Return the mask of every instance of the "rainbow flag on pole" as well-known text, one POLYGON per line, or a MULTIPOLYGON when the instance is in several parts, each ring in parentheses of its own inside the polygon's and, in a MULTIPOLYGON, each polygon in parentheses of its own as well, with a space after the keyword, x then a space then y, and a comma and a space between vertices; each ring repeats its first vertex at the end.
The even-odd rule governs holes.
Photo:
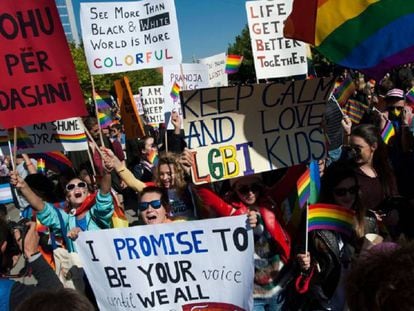
POLYGON ((382 131, 381 132, 381 136, 385 144, 389 144, 388 143, 391 137, 393 137, 395 134, 395 130, 393 125, 391 121, 389 120, 387 120, 385 125, 382 131))
POLYGON ((243 60, 243 56, 235 55, 231 55, 233 54, 229 55, 228 55, 226 60, 225 73, 229 74, 233 74, 237 72, 238 72, 239 69, 243 60))
POLYGON ((341 107, 343 107, 351 96, 352 96, 355 91, 355 85, 351 76, 349 74, 339 85, 339 86, 335 88, 333 95, 334 93, 334 95, 341 107))
POLYGON ((171 90, 170 95, 173 99, 175 102, 179 97, 180 87, 175 81, 174 83, 171 90))
POLYGON ((342 66, 360 70, 375 78, 380 79, 392 68, 414 61, 414 1, 410 0, 355 0, 351 1, 337 0, 294 0, 291 14, 285 22, 284 33, 285 38, 297 39, 314 45, 317 50, 333 62, 342 66))
MULTIPOLYGON (((29 135, 25 129, 21 127, 17 127, 16 129, 17 139, 17 150, 21 150, 33 148, 35 146, 34 145, 29 135)), ((9 129, 8 132, 8 140, 10 140, 12 148, 14 145, 14 129, 9 129)), ((7 145, 7 139, 6 141, 4 137, 2 137, 1 142, 1 144, 6 143, 7 145)))
POLYGON ((313 204, 309 206, 308 215, 308 232, 315 230, 330 230, 342 233, 349 236, 352 234, 354 223, 354 210, 342 207, 337 205, 331 204, 317 203, 319 204, 313 204))
POLYGON ((414 87, 410 89, 411 90, 407 92, 406 95, 406 100, 412 103, 414 103, 414 87))
POLYGON ((113 98, 108 92, 104 91, 99 91, 101 92, 96 92, 94 93, 95 103, 97 108, 98 114, 97 118, 98 116, 99 123, 101 128, 105 128, 110 126, 112 122, 112 113, 111 109, 113 100, 113 98))
POLYGON ((307 168, 303 175, 298 179, 297 184, 297 188, 300 208, 301 208, 306 205, 306 203, 309 199, 311 191, 310 184, 311 180, 310 175, 310 170, 311 169, 307 168))

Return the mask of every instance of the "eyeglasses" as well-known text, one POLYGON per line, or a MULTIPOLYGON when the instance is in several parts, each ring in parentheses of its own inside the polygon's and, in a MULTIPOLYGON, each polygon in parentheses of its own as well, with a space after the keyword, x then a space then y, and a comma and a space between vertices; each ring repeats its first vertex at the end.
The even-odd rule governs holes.
POLYGON ((262 190, 262 186, 259 184, 253 184, 251 185, 243 185, 238 188, 237 187, 237 191, 241 193, 242 194, 246 194, 250 192, 260 192, 262 190))
POLYGON ((141 211, 145 211, 151 205, 154 209, 158 209, 162 206, 161 201, 162 200, 152 200, 154 201, 146 202, 140 202, 138 206, 138 209, 141 211))
POLYGON ((80 182, 76 184, 70 183, 72 184, 67 184, 65 188, 66 188, 66 191, 71 191, 75 189, 75 187, 82 188, 86 188, 87 186, 88 185, 84 182, 80 182))
POLYGON ((337 196, 342 197, 346 195, 348 192, 351 195, 356 195, 358 193, 359 187, 357 186, 351 186, 353 187, 345 188, 335 188, 333 191, 334 195, 337 196))

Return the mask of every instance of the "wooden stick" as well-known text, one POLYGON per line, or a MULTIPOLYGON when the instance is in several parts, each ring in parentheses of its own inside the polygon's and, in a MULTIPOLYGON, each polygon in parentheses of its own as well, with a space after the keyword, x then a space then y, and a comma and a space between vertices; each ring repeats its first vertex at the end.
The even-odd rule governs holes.
POLYGON ((17 170, 16 169, 14 158, 13 154, 10 140, 8 140, 8 144, 9 148, 10 158, 12 166, 13 171, 17 170))
POLYGON ((16 164, 17 162, 17 128, 15 125, 14 130, 14 139, 13 152, 12 163, 16 164))
POLYGON ((97 148, 97 151, 103 160, 103 156, 102 152, 97 144, 87 129, 84 125, 82 119, 80 123, 82 124, 82 125, 86 134, 87 135, 89 140, 95 147, 96 150, 97 148))

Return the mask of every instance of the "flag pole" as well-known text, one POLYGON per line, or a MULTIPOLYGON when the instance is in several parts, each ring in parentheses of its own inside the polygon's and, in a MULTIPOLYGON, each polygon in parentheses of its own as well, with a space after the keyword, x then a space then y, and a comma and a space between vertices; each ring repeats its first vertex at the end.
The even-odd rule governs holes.
POLYGON ((13 154, 10 140, 8 140, 8 145, 9 149, 10 157, 11 162, 13 171, 17 170, 16 169, 15 162, 13 158, 14 158, 13 154))
POLYGON ((308 220, 309 206, 309 202, 307 199, 306 204, 306 224, 305 241, 305 255, 307 255, 308 251, 308 220))
POLYGON ((99 135, 101 143, 101 146, 105 147, 103 139, 102 131, 100 122, 99 121, 99 115, 98 106, 96 102, 95 97, 96 93, 95 88, 93 75, 91 75, 92 94, 92 96, 95 108, 95 112, 98 123, 99 129, 99 135))
POLYGON ((14 143, 13 148, 13 153, 11 159, 14 166, 14 169, 17 169, 16 165, 17 163, 17 128, 18 127, 14 126, 14 135, 13 139, 14 143))

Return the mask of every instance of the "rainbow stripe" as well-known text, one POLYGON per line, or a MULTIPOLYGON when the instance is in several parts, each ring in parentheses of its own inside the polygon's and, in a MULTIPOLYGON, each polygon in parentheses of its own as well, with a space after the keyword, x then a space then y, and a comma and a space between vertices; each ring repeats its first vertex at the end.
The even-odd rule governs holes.
POLYGON ((355 90, 355 85, 351 76, 346 77, 343 82, 339 84, 339 86, 335 88, 333 95, 334 93, 334 95, 341 107, 343 107, 351 96, 354 94, 355 90))
POLYGON ((154 164, 152 165, 156 165, 158 161, 158 154, 156 150, 151 150, 148 155, 147 158, 149 163, 154 164))
POLYGON ((294 0, 292 12, 285 23, 284 33, 285 37, 307 42, 315 46, 317 50, 333 62, 342 66, 361 70, 373 77, 380 79, 389 69, 414 61, 414 1, 409 0, 294 0))
POLYGON ((317 203, 309 206, 308 215, 308 232, 315 230, 330 230, 338 232, 345 234, 349 236, 352 234, 354 223, 354 210, 346 208, 336 205, 331 204, 317 203))
POLYGON ((77 134, 63 134, 59 133, 61 134, 54 134, 54 139, 62 143, 83 143, 87 141, 87 138, 85 133, 77 134))
POLYGON ((170 95, 173 99, 174 101, 178 99, 180 90, 180 86, 175 82, 174 83, 171 90, 170 95))
POLYGON ((310 185, 311 179, 310 174, 310 170, 311 169, 307 168, 303 175, 298 179, 297 184, 297 188, 299 201, 299 205, 301 208, 305 205, 309 198, 311 193, 311 189, 310 185))
POLYGON ((349 99, 347 103, 343 109, 344 114, 346 114, 354 124, 359 124, 363 116, 368 109, 369 105, 354 99, 349 99))
POLYGON ((100 125, 101 128, 105 128, 110 126, 112 122, 112 113, 111 109, 113 100, 111 95, 107 92, 105 91, 102 91, 98 92, 94 92, 94 98, 98 113, 98 118, 100 125))
POLYGON ((385 125, 381 133, 381 136, 385 144, 389 144, 388 143, 391 137, 393 137, 395 134, 395 130, 393 125, 391 121, 389 120, 387 120, 385 125))
POLYGON ((225 73, 229 74, 233 74, 237 72, 238 72, 243 60, 243 56, 235 55, 228 55, 226 60, 225 73))
POLYGON ((101 128, 105 128, 110 126, 112 122, 112 119, 106 114, 102 112, 98 112, 98 117, 99 123, 101 128))
POLYGON ((406 100, 412 103, 414 103, 414 86, 411 90, 406 93, 406 100))

